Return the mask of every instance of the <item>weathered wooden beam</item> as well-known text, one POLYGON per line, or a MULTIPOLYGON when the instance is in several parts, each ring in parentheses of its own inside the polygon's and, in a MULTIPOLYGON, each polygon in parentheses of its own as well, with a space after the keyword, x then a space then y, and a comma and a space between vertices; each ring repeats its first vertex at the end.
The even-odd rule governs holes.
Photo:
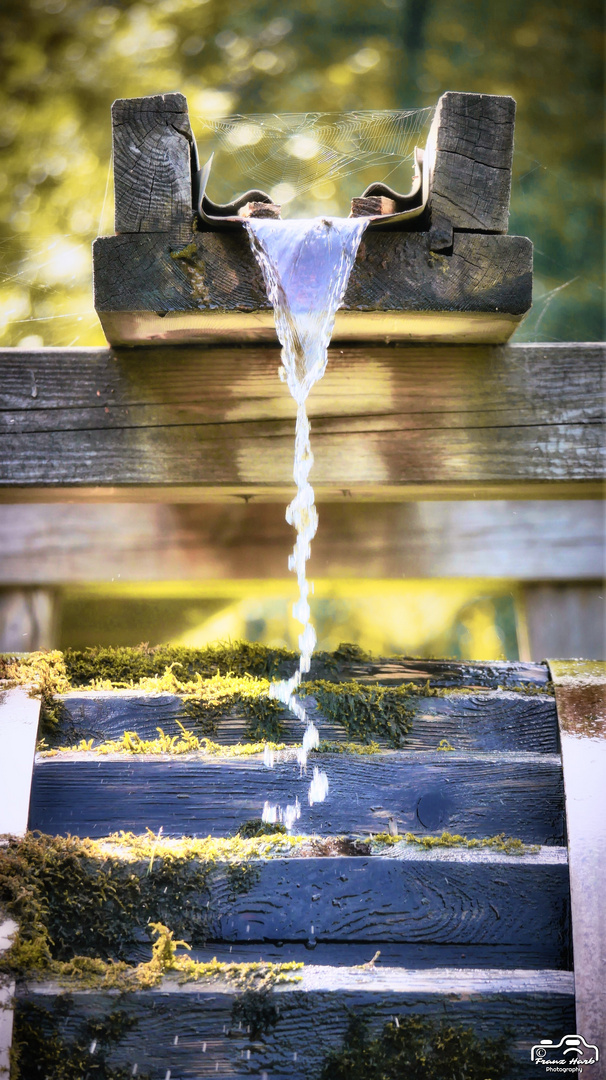
POLYGON ((606 807, 606 664, 596 662, 551 660, 550 668, 555 687, 560 733, 566 804, 566 821, 569 853, 577 1030, 588 1042, 600 1046, 600 1060, 591 1067, 597 1080, 606 1078, 606 1064, 602 1050, 604 1034, 606 1030, 606 989, 603 976, 603 964, 606 953, 606 915, 604 904, 606 885, 606 835, 604 828, 606 807))
POLYGON ((439 100, 428 139, 425 160, 428 174, 431 212, 444 217, 457 229, 506 234, 508 225, 516 102, 511 97, 494 95, 446 92, 439 100))
MULTIPOLYGON (((525 584, 521 592, 521 603, 528 641, 527 655, 520 656, 524 659, 552 656, 568 657, 577 656, 589 660, 601 660, 606 654, 606 627, 604 619, 603 569, 592 582, 567 581, 558 583, 543 581, 525 584)), ((602 544, 602 566, 606 545, 602 544)))
MULTIPOLYGON (((331 834, 387 831, 389 817, 393 817, 398 832, 433 833, 444 830, 465 835, 488 836, 503 832, 531 843, 562 845, 564 832, 561 763, 557 755, 522 753, 444 753, 396 751, 365 757, 335 754, 317 755, 317 765, 326 769, 330 778, 330 796, 325 802, 306 808, 297 829, 306 834, 331 834)), ((223 759, 109 756, 62 753, 55 757, 38 759, 34 768, 29 827, 53 834, 101 837, 122 829, 140 833, 148 827, 157 832, 162 825, 164 835, 228 835, 251 817, 258 817, 266 800, 284 805, 307 797, 308 779, 300 776, 297 762, 279 762, 269 771, 261 758, 223 759)))
MULTIPOLYGON (((354 347, 332 350, 326 375, 309 397, 315 464, 311 479, 320 499, 372 498, 376 501, 434 498, 594 497, 601 493, 604 447, 600 426, 602 403, 596 391, 602 377, 603 345, 564 345, 501 348, 444 346, 354 347)), ((153 348, 137 350, 6 350, 0 353, 0 377, 3 431, 0 437, 0 490, 5 500, 85 497, 194 501, 254 496, 282 500, 292 492, 294 403, 277 376, 279 356, 275 349, 153 348), (31 396, 31 370, 36 372, 38 397, 31 396)))
POLYGON ((112 107, 112 122, 115 202, 115 229, 117 234, 168 234, 174 242, 186 241, 191 234, 194 217, 192 165, 197 163, 195 147, 190 125, 186 100, 182 94, 172 93, 150 97, 116 100, 112 107))
MULTIPOLYGON (((551 596, 549 582, 561 582, 561 591, 575 588, 574 582, 599 581, 603 571, 605 540, 603 507, 600 501, 487 501, 376 503, 370 513, 365 505, 344 499, 339 503, 323 503, 320 509, 320 528, 314 540, 309 568, 318 588, 319 579, 351 578, 398 579, 469 577, 509 579, 544 583, 527 587, 526 596, 530 639, 544 628, 542 614, 551 596), (538 603, 527 606, 534 596, 538 603)), ((188 581, 193 583, 238 579, 284 579, 293 538, 281 505, 233 500, 233 505, 110 504, 85 506, 65 503, 4 505, 0 517, 0 586, 55 586, 103 582, 188 581)), ((544 648, 544 640, 531 655, 587 655, 584 648, 544 648)))
MULTIPOLYGON (((556 753, 558 749, 555 703, 552 696, 501 690, 472 691, 464 693, 460 690, 449 696, 411 698, 412 728, 406 739, 406 748, 412 750, 435 750, 442 739, 447 739, 458 751, 526 751, 536 753, 556 753)), ((177 695, 166 693, 150 695, 140 691, 73 691, 57 699, 62 703, 61 718, 53 739, 55 745, 75 744, 81 738, 100 740, 121 738, 126 730, 135 731, 143 738, 156 738, 158 726, 168 735, 179 735, 179 723, 195 731, 195 725, 177 695)), ((218 720, 214 740, 226 745, 242 742, 247 738, 245 719, 226 716, 218 720)), ((322 739, 345 741, 350 737, 343 726, 326 720, 312 698, 306 698, 306 710, 312 711, 322 739)), ((283 741, 299 744, 301 736, 300 721, 285 716, 283 741)))
POLYGON ((516 1031, 510 1047, 515 1062, 511 1080, 525 1080, 529 1075, 530 1050, 543 1033, 560 1033, 574 1030, 574 975, 563 971, 466 971, 461 969, 413 971, 376 967, 373 971, 305 966, 301 983, 278 985, 268 1001, 278 1009, 276 1023, 252 1038, 233 1009, 239 991, 224 982, 179 987, 172 979, 156 989, 114 997, 93 991, 73 992, 67 1017, 52 1011, 63 991, 55 984, 33 984, 18 991, 17 1030, 20 1009, 30 1002, 50 1011, 38 1020, 50 1036, 52 1030, 72 1040, 84 1020, 100 1020, 117 1011, 131 1019, 111 1054, 111 1064, 162 1078, 168 1069, 174 1077, 211 1076, 240 1077, 264 1074, 285 1080, 316 1080, 330 1051, 339 1048, 353 1015, 367 1020, 371 1037, 377 1039, 386 1023, 413 1014, 474 1028, 482 1037, 501 1035, 506 1029, 516 1031))
MULTIPOLYGON (((527 238, 456 232, 450 255, 431 251, 429 233, 367 232, 361 243, 342 306, 336 314, 333 343, 355 340, 409 340, 501 343, 507 341, 531 304, 532 276, 532 245, 527 238)), ((169 235, 121 235, 96 239, 94 246, 95 305, 108 341, 115 345, 202 343, 229 341, 276 342, 272 307, 245 231, 196 232, 184 247, 169 235)))

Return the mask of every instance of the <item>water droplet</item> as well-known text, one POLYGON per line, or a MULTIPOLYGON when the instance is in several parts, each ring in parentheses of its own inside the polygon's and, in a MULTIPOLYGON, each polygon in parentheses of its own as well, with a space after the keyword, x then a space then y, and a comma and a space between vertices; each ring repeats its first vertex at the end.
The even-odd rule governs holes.
POLYGON ((91 1043, 89 1051, 92 1056, 95 1052, 97 1044, 97 1040, 93 1039, 91 1043))
POLYGON ((179 1037, 178 1035, 175 1035, 173 1042, 173 1045, 177 1046, 178 1045, 179 1037))

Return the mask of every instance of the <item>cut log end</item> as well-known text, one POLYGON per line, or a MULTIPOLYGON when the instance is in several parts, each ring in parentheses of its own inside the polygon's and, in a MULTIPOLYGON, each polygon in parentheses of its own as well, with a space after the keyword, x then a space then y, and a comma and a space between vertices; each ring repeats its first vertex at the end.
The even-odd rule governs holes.
POLYGON ((350 217, 354 218, 359 217, 381 216, 396 213, 396 201, 385 196, 367 196, 365 197, 356 197, 351 200, 351 210, 350 217))
POLYGON ((244 219, 256 218, 277 219, 281 219, 281 206, 276 204, 263 202, 249 202, 238 209, 238 216, 244 219))

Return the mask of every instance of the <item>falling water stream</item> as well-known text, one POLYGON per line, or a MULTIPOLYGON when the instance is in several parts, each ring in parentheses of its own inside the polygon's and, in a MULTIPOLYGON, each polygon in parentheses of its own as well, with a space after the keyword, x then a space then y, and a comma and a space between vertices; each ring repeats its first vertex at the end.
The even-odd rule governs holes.
MULTIPOLYGON (((302 741, 296 755, 302 770, 306 767, 308 752, 319 744, 319 732, 296 695, 303 675, 309 671, 316 638, 310 615, 306 569, 311 542, 317 530, 318 518, 309 476, 314 460, 310 442, 310 425, 306 410, 306 400, 313 386, 324 375, 336 312, 342 301, 367 221, 363 218, 348 219, 330 218, 279 220, 253 218, 246 222, 252 248, 263 274, 268 295, 273 307, 277 335, 282 346, 280 377, 286 382, 297 407, 293 475, 298 491, 286 510, 286 520, 296 528, 296 538, 288 568, 297 574, 299 596, 293 607, 293 615, 304 627, 299 637, 300 658, 298 667, 290 679, 272 684, 270 695, 283 702, 305 725, 302 741)), ((263 813, 264 821, 282 820, 289 830, 300 815, 300 806, 298 800, 284 809, 266 803, 263 813)), ((309 805, 323 801, 328 791, 327 774, 315 767, 308 793, 309 805)), ((273 766, 273 754, 268 746, 265 753, 265 765, 273 766)))

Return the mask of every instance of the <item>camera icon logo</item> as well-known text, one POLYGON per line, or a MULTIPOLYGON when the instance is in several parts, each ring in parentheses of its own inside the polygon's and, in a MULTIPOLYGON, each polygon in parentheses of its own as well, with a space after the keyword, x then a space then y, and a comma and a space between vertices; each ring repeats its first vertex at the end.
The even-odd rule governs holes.
MULTIPOLYGON (((593 1057, 597 1064, 599 1057, 599 1050, 597 1045, 588 1044, 582 1035, 572 1034, 563 1037, 557 1044, 553 1040, 547 1039, 542 1040, 531 1048, 531 1061, 546 1064, 553 1060, 553 1056, 556 1051, 560 1051, 563 1055, 574 1054, 575 1058, 582 1057, 593 1057)), ((568 1060, 572 1061, 572 1057, 568 1060)))

